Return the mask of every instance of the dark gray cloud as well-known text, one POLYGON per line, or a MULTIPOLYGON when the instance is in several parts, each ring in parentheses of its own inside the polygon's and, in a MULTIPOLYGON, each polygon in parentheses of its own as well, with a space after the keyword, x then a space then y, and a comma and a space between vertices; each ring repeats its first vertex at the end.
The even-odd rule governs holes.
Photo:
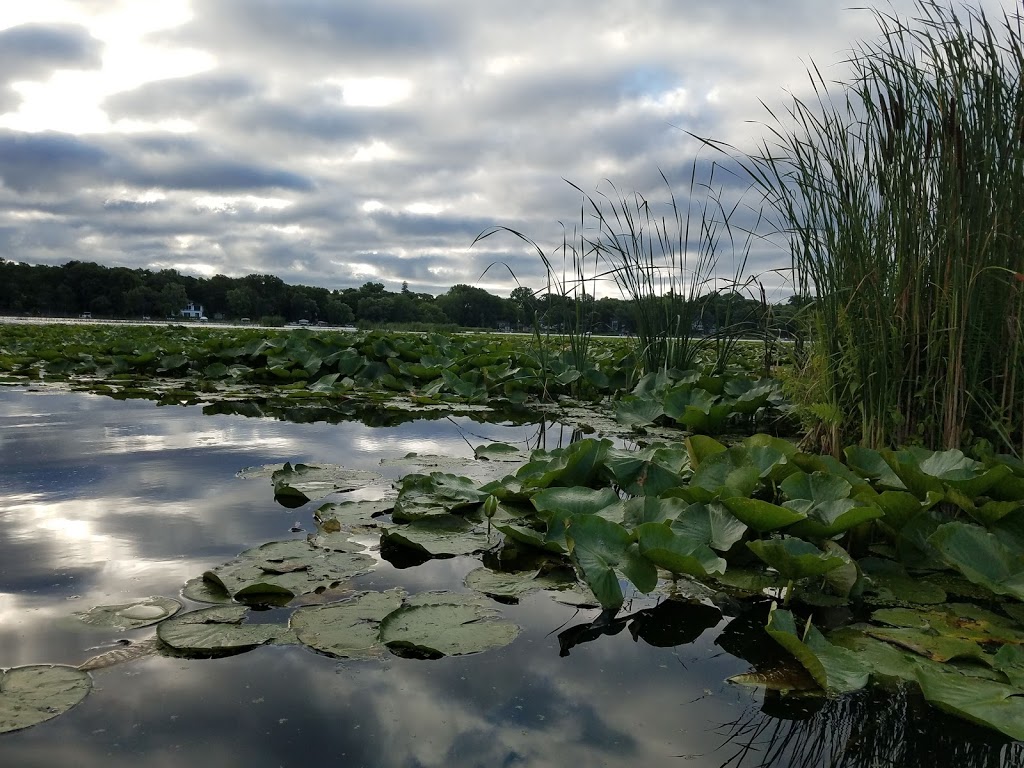
MULTIPOLYGON (((660 207, 669 199, 662 172, 684 207, 695 156, 699 183, 726 158, 702 146, 690 133, 754 150, 771 120, 762 103, 778 110, 792 93, 807 93, 805 67, 814 59, 830 79, 843 77, 842 59, 856 40, 876 33, 872 15, 835 0, 782 0, 773 4, 734 0, 698 4, 657 0, 637 5, 604 0, 424 3, 407 0, 343 3, 332 0, 206 0, 192 3, 190 20, 147 34, 141 42, 165 58, 187 51, 205 53, 207 63, 158 67, 155 74, 101 71, 95 106, 110 119, 109 132, 89 114, 90 132, 79 132, 73 110, 84 107, 74 92, 43 109, 33 102, 20 105, 27 115, 50 113, 22 133, 10 122, 20 95, 0 91, 0 226, 4 256, 46 264, 77 258, 133 267, 165 267, 236 275, 264 271, 292 281, 342 288, 376 278, 396 289, 405 279, 413 290, 440 292, 455 282, 486 284, 507 295, 516 282, 499 267, 480 277, 490 263, 508 264, 522 282, 539 288, 544 277, 536 254, 512 236, 496 236, 469 248, 475 236, 491 226, 508 226, 530 236, 549 253, 556 253, 566 227, 581 226, 581 191, 639 193, 660 207)), ((28 80, 42 90, 56 69, 98 67, 101 51, 120 61, 110 22, 91 37, 88 15, 110 12, 110 3, 77 0, 86 20, 78 27, 31 24, 0 30, 0 76, 28 80)), ((789 258, 777 244, 760 240, 752 246, 747 266, 774 287, 789 258)), ((714 187, 730 207, 739 198, 756 205, 748 177, 716 168, 714 187)), ((1010 0, 980 0, 994 16, 1014 5, 1010 0)), ((734 220, 740 229, 756 221, 756 214, 742 207, 734 220)), ((898 14, 913 13, 913 0, 892 0, 898 14)))

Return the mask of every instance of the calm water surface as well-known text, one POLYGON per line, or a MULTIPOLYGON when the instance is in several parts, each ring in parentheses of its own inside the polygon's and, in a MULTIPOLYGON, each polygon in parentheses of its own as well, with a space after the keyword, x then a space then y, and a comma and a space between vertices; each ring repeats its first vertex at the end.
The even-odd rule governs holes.
MULTIPOLYGON (((648 610, 647 618, 601 632, 581 628, 598 617, 535 595, 500 610, 525 629, 511 647, 473 656, 426 661, 390 657, 384 662, 340 662, 297 647, 265 647, 231 658, 197 660, 151 657, 93 672, 95 689, 81 705, 48 723, 0 737, 0 766, 281 766, 332 765, 380 767, 449 766, 689 766, 848 765, 994 766, 1021 764, 1019 747, 933 712, 907 696, 861 696, 836 702, 796 701, 722 683, 750 665, 730 653, 753 633, 740 630, 764 621, 757 615, 715 623, 714 609, 636 600, 630 608, 648 610)), ((70 615, 75 611, 150 595, 178 596, 182 583, 253 545, 306 534, 288 531, 296 522, 310 530, 317 502, 291 511, 276 504, 268 481, 235 478, 243 467, 282 462, 336 463, 398 475, 402 470, 380 468, 380 460, 415 453, 469 456, 472 446, 494 441, 534 443, 539 427, 475 423, 464 418, 414 422, 398 427, 285 423, 268 419, 203 415, 199 407, 158 407, 147 401, 118 401, 88 394, 4 388, 0 390, 0 668, 35 663, 79 664, 122 638, 145 639, 152 628, 121 634, 82 625, 70 615)), ((463 590, 462 580, 480 561, 457 557, 400 570, 385 562, 353 587, 463 590)), ((569 440, 569 431, 547 429, 547 448, 569 440)))

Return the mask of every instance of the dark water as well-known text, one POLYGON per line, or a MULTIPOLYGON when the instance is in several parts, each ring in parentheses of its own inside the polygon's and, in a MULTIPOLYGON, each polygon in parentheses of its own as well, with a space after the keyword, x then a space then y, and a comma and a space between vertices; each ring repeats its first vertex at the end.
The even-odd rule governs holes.
MULTIPOLYGON (((785 698, 722 683, 728 676, 749 670, 749 664, 724 649, 751 659, 768 637, 757 634, 757 614, 718 622, 713 608, 638 599, 626 607, 641 615, 599 631, 584 627, 599 616, 534 595, 501 610, 525 631, 505 650, 436 661, 339 662, 298 647, 264 647, 240 656, 208 661, 153 657, 94 671, 95 688, 85 702, 61 717, 21 732, 0 735, 0 766, 419 766, 885 766, 988 766, 1021 764, 1019 747, 945 717, 906 695, 868 695, 831 702, 785 698)), ((538 427, 474 423, 466 419, 419 421, 395 427, 290 423, 236 416, 204 416, 199 408, 162 407, 83 394, 0 389, 0 668, 35 663, 79 664, 120 638, 145 639, 151 628, 122 635, 86 626, 70 617, 74 611, 149 595, 177 596, 182 583, 253 545, 304 534, 288 532, 297 521, 310 530, 317 502, 293 511, 275 504, 268 482, 235 478, 242 467, 287 461, 327 462, 380 471, 379 460, 415 452, 470 456, 470 443, 536 441, 538 427)), ((457 557, 399 571, 386 562, 354 584, 358 588, 462 589, 462 579, 480 561, 457 557)), ((547 448, 569 439, 569 432, 547 429, 547 448)))

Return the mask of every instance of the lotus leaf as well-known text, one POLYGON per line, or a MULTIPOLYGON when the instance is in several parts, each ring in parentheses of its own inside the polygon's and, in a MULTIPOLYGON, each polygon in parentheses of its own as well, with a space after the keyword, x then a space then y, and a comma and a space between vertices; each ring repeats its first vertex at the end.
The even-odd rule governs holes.
POLYGON ((674 574, 686 574, 704 578, 713 573, 724 573, 727 565, 726 561, 709 548, 706 543, 677 534, 668 526, 662 523, 644 523, 636 528, 635 532, 640 554, 656 566, 663 568, 674 574))
POLYGON ((905 491, 906 486, 879 451, 858 446, 852 446, 845 449, 846 462, 849 467, 862 476, 876 483, 879 487, 895 491, 905 491))
POLYGON ((693 435, 685 438, 685 443, 691 466, 695 469, 701 464, 704 459, 712 455, 723 452, 728 450, 726 446, 711 437, 700 435, 693 435))
POLYGON ((993 534, 976 525, 954 522, 940 526, 927 540, 935 548, 946 563, 959 571, 970 581, 984 586, 998 594, 1009 595, 1024 601, 1024 558, 1010 550, 993 534))
POLYGON ((615 403, 614 408, 615 418, 619 423, 631 428, 646 426, 656 423, 658 419, 665 415, 665 409, 660 402, 649 396, 633 396, 627 395, 615 403))
POLYGON ((640 554, 638 547, 629 533, 622 526, 592 515, 572 516, 566 529, 566 538, 570 553, 581 572, 585 581, 604 608, 616 608, 622 605, 623 597, 616 570, 620 570, 641 592, 651 592, 657 584, 657 574, 655 566, 640 554))
POLYGON ((936 635, 924 630, 907 628, 870 627, 864 630, 866 634, 909 650, 937 662, 946 662, 955 658, 968 659, 966 658, 984 659, 984 653, 976 643, 964 639, 936 635))
POLYGON ((893 644, 874 638, 864 632, 866 625, 852 625, 830 632, 827 639, 834 645, 845 648, 855 653, 858 659, 869 667, 873 679, 885 682, 889 681, 916 682, 916 670, 918 666, 929 663, 924 657, 893 644))
POLYGON ((605 457, 612 444, 610 440, 596 440, 588 438, 573 443, 565 448, 557 449, 535 458, 517 471, 516 476, 521 482, 524 489, 537 489, 555 486, 562 487, 591 486, 597 478, 599 468, 603 467, 605 457))
POLYGON ((541 513, 553 511, 563 513, 567 515, 582 514, 595 514, 609 506, 619 503, 619 497, 611 488, 605 488, 598 490, 582 487, 575 487, 569 488, 557 487, 542 489, 534 495, 531 500, 536 510, 541 513))
POLYGON ((872 620, 896 627, 924 630, 932 635, 960 639, 987 645, 994 644, 1024 645, 1024 630, 1019 629, 1012 620, 975 605, 967 603, 954 603, 935 607, 929 610, 911 610, 899 608, 877 610, 872 615, 872 620))
POLYGON ((843 565, 845 561, 842 557, 822 551, 812 544, 794 537, 783 537, 746 542, 747 546, 757 557, 776 570, 783 578, 792 581, 804 578, 819 576, 843 565))
POLYGON ((84 612, 79 612, 74 615, 85 623, 102 627, 123 630, 133 630, 154 624, 172 616, 182 608, 181 603, 175 599, 157 596, 153 596, 124 604, 99 606, 84 612))
POLYGON ((691 481, 691 485, 711 492, 721 499, 737 497, 749 497, 757 487, 761 478, 761 470, 752 463, 747 449, 740 446, 705 457, 698 466, 691 481))
POLYGON ((1024 646, 1018 645, 1003 645, 990 661, 993 668, 1004 675, 1010 684, 1020 689, 1024 689, 1024 646))
POLYGON ((673 532, 695 541, 699 541, 716 550, 726 552, 746 534, 747 525, 736 517, 723 503, 711 502, 690 504, 676 516, 671 525, 673 532))
POLYGON ((659 442, 638 451, 628 451, 612 448, 607 451, 605 466, 612 476, 615 483, 627 493, 634 495, 648 495, 655 496, 666 490, 680 485, 687 471, 689 460, 687 453, 679 446, 670 446, 659 442))
POLYGON ((180 592, 184 598, 198 602, 212 604, 227 604, 232 602, 232 596, 222 587, 216 583, 199 576, 187 581, 180 592))
POLYGON ((69 666, 57 665, 33 665, 0 670, 0 734, 23 729, 47 721, 69 710, 81 702, 88 694, 92 686, 91 678, 87 672, 69 666))
POLYGON ((557 538, 549 538, 546 534, 523 525, 507 524, 499 524, 494 527, 507 537, 513 540, 533 547, 551 552, 562 554, 567 553, 568 547, 563 535, 561 539, 557 538))
POLYGON ((1013 739, 1024 740, 1024 699, 1019 688, 1001 683, 968 677, 954 671, 947 671, 930 667, 921 667, 916 670, 916 677, 926 700, 933 706, 975 723, 998 730, 1013 739))
POLYGON ((382 534, 381 542, 382 546, 398 546, 414 550, 432 557, 447 557, 471 554, 489 549, 497 543, 496 538, 489 537, 486 532, 477 528, 461 517, 450 515, 426 518, 404 525, 385 529, 382 534))
POLYGON ((575 575, 569 570, 558 570, 551 572, 543 572, 539 570, 513 572, 495 571, 482 567, 472 571, 465 577, 465 586, 495 599, 518 601, 519 598, 536 591, 545 590, 560 590, 576 585, 575 575))
POLYGON ((798 633, 793 615, 788 611, 773 606, 766 629, 770 636, 797 659, 827 694, 836 695, 862 689, 868 682, 870 670, 854 653, 842 647, 830 644, 809 621, 802 635, 798 633))
POLYGON ((774 531, 805 519, 806 515, 800 511, 777 505, 758 499, 734 497, 723 499, 721 503, 741 522, 759 533, 774 531))
POLYGON ((794 535, 813 540, 822 540, 836 536, 861 524, 883 516, 883 510, 873 505, 862 504, 852 499, 842 499, 815 504, 812 500, 798 499, 785 502, 787 508, 804 512, 808 517, 794 525, 787 531, 794 535))
POLYGON ((162 642, 178 651, 197 653, 218 653, 243 652, 264 644, 295 642, 292 634, 287 627, 277 624, 243 624, 249 609, 241 605, 227 605, 208 608, 182 614, 161 623, 157 626, 157 635, 162 642))
POLYGON ((356 527, 376 527, 377 523, 374 518, 390 511, 394 505, 394 500, 385 499, 372 501, 346 501, 338 503, 328 503, 323 505, 316 510, 315 515, 319 529, 324 533, 335 533, 352 529, 356 527))
POLYGON ((380 656, 384 648, 380 640, 380 624, 386 616, 401 607, 405 594, 400 590, 390 590, 385 592, 361 592, 344 601, 327 605, 299 607, 292 615, 288 623, 300 643, 323 653, 340 658, 371 658, 380 656))
POLYGON ((391 651, 399 655, 432 658, 476 653, 509 645, 518 635, 520 630, 517 625, 499 618, 499 614, 481 598, 473 595, 433 592, 413 596, 400 608, 387 615, 380 625, 380 639, 391 651))
POLYGON ((864 592, 866 601, 890 605, 897 604, 909 604, 928 605, 945 603, 947 597, 946 591, 929 579, 917 577, 911 577, 901 565, 895 562, 874 558, 862 558, 858 563, 865 577, 864 592))

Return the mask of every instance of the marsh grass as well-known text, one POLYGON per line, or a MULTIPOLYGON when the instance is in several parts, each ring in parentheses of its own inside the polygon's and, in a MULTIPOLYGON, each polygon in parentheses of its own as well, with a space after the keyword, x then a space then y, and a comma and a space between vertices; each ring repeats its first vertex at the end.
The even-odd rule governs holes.
POLYGON ((1005 15, 995 24, 981 11, 918 0, 916 19, 874 11, 881 33, 877 42, 860 44, 847 62, 853 71, 847 82, 829 83, 815 66, 808 71, 816 94, 810 101, 795 99, 785 115, 775 115, 770 137, 748 167, 789 234, 797 292, 816 296, 815 349, 823 364, 821 412, 824 444, 834 450, 854 440, 873 448, 916 442, 932 447, 957 447, 982 436, 1018 453, 1024 449, 1024 96, 1021 79, 1024 63, 1020 16, 1005 15))

